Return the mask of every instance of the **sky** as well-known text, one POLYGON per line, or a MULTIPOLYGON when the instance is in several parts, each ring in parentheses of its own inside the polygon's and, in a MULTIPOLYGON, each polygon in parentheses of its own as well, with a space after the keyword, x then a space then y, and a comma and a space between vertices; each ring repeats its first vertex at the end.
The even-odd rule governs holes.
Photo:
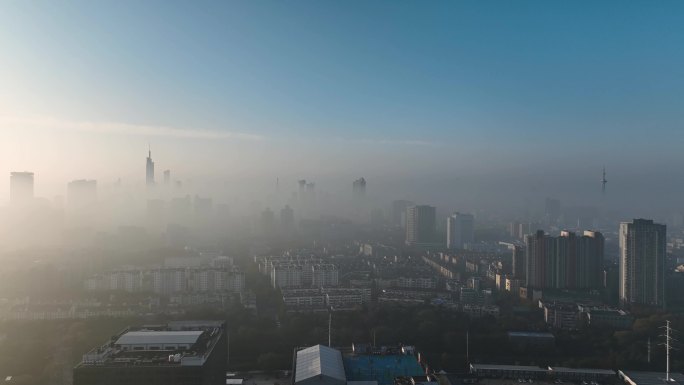
MULTIPOLYGON (((116 1, 5 1, 0 8, 0 171, 32 170, 51 194, 73 178, 142 181, 148 144, 159 167, 186 177, 220 176, 294 180, 301 178, 352 180, 361 176, 389 187, 448 180, 517 180, 522 185, 548 186, 548 193, 559 195, 572 186, 596 185, 604 164, 614 185, 642 192, 654 180, 683 178, 681 145, 684 135, 684 5, 677 1, 430 1, 201 1, 116 1)), ((0 196, 6 196, 7 178, 0 178, 0 196)), ((682 186, 670 181, 673 192, 682 186)))

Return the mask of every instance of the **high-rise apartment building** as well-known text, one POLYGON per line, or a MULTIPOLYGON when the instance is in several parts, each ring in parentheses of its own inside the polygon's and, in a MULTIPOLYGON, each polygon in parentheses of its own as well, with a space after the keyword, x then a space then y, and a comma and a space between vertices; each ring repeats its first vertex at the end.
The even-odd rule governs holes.
POLYGON ((525 275, 528 287, 538 288, 581 289, 597 288, 602 286, 601 272, 602 274, 604 239, 601 233, 592 231, 585 231, 581 237, 572 232, 564 231, 557 237, 550 236, 539 230, 534 234, 526 235, 525 275))
POLYGON ((452 250, 457 249, 463 249, 466 244, 474 242, 474 216, 470 214, 459 213, 457 212, 447 218, 447 248, 452 250))
POLYGON ((415 205, 407 208, 406 215, 406 245, 412 245, 429 244, 436 242, 436 212, 435 207, 426 205, 415 205))
POLYGON ((146 160, 146 185, 149 187, 153 186, 155 182, 154 179, 155 175, 154 168, 154 163, 151 157, 151 150, 149 150, 148 156, 146 160))
POLYGON ((620 224, 619 234, 620 256, 620 276, 619 297, 622 304, 627 305, 637 304, 661 307, 665 307, 665 288, 666 234, 666 226, 646 219, 635 219, 631 222, 624 222, 620 224))
POLYGON ((29 203, 34 199, 34 174, 31 172, 12 172, 10 175, 10 201, 12 205, 21 205, 29 203))
POLYGON ((518 279, 525 280, 526 275, 525 266, 525 250, 523 247, 515 245, 512 250, 512 273, 514 277, 518 279))

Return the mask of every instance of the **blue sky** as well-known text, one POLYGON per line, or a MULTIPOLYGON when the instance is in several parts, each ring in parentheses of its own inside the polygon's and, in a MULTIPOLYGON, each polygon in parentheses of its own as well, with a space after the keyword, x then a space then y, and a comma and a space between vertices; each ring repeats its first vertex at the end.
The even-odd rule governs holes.
MULTIPOLYGON (((684 129, 684 3, 676 1, 243 1, 204 2, 174 1, 15 1, 3 3, 0 12, 0 114, 15 123, 0 126, 5 132, 28 121, 35 134, 56 127, 78 126, 77 133, 58 134, 49 143, 70 150, 91 139, 110 162, 129 139, 110 139, 113 134, 132 136, 141 151, 151 139, 161 151, 180 151, 185 145, 206 150, 208 156, 226 151, 214 142, 219 132, 240 143, 227 145, 236 152, 257 152, 254 163, 274 155, 262 168, 276 167, 293 145, 332 155, 331 164, 343 163, 353 175, 366 166, 379 175, 408 157, 430 168, 450 160, 445 154, 455 154, 454 163, 478 159, 464 168, 490 167, 504 169, 512 163, 583 162, 598 167, 607 162, 612 171, 630 149, 644 149, 643 157, 665 163, 676 161, 684 129), (389 156, 385 162, 367 163, 378 153, 389 156), (344 160, 345 154, 360 159, 355 161, 344 160), (260 138, 270 144, 255 145, 260 138)), ((306 166, 306 156, 285 163, 287 167, 306 166)), ((4 161, 19 168, 8 154, 4 161)))

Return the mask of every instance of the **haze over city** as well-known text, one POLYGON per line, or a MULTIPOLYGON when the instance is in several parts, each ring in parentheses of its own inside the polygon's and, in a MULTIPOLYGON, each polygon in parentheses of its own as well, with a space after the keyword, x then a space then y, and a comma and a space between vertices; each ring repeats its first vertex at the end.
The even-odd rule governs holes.
POLYGON ((0 1, 0 377, 6 385, 200 385, 560 385, 684 385, 684 361, 677 339, 684 323, 684 87, 684 2, 524 1, 112 1, 0 1))

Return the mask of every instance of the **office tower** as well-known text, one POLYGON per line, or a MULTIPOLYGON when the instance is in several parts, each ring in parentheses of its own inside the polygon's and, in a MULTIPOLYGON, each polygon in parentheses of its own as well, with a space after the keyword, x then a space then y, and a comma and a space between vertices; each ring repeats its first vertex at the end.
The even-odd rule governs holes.
POLYGON ((623 305, 630 305, 634 304, 664 307, 665 303, 664 291, 665 283, 664 276, 666 252, 666 226, 646 219, 634 219, 631 223, 624 222, 620 224, 619 234, 620 256, 620 300, 623 305))
POLYGON ((515 245, 517 246, 513 246, 512 253, 512 273, 514 277, 518 279, 525 280, 526 275, 525 268, 525 251, 523 247, 515 245))
POLYGON ((165 170, 163 174, 164 178, 164 183, 165 185, 169 185, 171 180, 171 171, 169 170, 165 170))
POLYGON ((225 373, 228 357, 228 340, 225 323, 221 321, 172 321, 167 324, 130 327, 109 339, 102 345, 95 347, 83 355, 82 360, 73 370, 73 385, 112 384, 153 384, 225 384, 225 373))
POLYGON ((464 248, 466 244, 474 242, 474 216, 470 214, 459 213, 457 212, 447 218, 447 248, 452 250, 464 248))
POLYGON ((414 203, 410 201, 406 200, 396 200, 392 202, 392 220, 394 225, 398 226, 405 227, 406 223, 406 214, 407 208, 414 205, 414 203))
POLYGON ((67 200, 69 208, 80 208, 89 206, 96 202, 97 198, 97 182, 94 180, 75 180, 67 184, 67 200))
POLYGON ((298 181, 299 193, 301 195, 305 192, 306 184, 306 180, 304 179, 298 181))
POLYGON ((294 226, 295 221, 294 216, 294 210, 288 205, 286 205, 280 212, 280 219, 281 227, 285 230, 291 230, 294 226))
POLYGON ((548 236, 541 231, 525 236, 526 246, 526 274, 527 286, 537 288, 574 289, 585 289, 598 288, 602 286, 601 274, 603 269, 603 259, 604 239, 601 233, 592 231, 585 231, 582 236, 577 236, 574 232, 562 231, 558 237, 548 236))
POLYGON ((435 243, 436 229, 436 212, 435 207, 424 205, 415 205, 407 208, 406 215, 406 244, 411 245, 435 243))
POLYGON ((150 148, 146 162, 146 185, 149 187, 153 186, 155 182, 154 181, 154 163, 151 157, 151 150, 150 148))
POLYGON ((366 181, 364 177, 358 179, 353 182, 353 192, 355 197, 361 197, 365 196, 366 190, 366 181))
POLYGON ((545 215, 547 224, 553 225, 557 224, 560 218, 561 210, 561 202, 557 199, 546 198, 545 205, 545 215))
POLYGON ((11 172, 10 177, 10 201, 12 205, 23 205, 31 202, 34 197, 34 174, 31 172, 11 172))

